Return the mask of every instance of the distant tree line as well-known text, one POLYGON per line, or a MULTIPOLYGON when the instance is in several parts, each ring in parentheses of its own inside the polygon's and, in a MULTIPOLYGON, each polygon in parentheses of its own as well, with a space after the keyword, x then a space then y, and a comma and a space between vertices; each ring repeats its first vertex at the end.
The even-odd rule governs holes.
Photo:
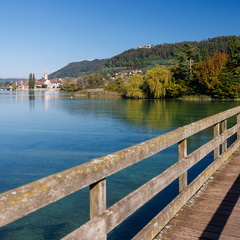
POLYGON ((1 82, 0 80, 0 87, 8 87, 9 86, 11 82, 9 81, 1 82))
POLYGON ((69 78, 66 79, 60 87, 62 91, 75 91, 87 89, 92 88, 103 87, 104 85, 104 78, 102 74, 97 73, 93 73, 88 76, 84 76, 76 78, 73 80, 72 80, 69 78))

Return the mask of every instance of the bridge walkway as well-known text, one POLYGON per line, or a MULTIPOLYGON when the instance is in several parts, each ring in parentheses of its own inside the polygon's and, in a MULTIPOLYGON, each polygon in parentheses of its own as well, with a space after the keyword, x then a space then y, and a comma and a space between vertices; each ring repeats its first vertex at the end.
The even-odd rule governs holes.
POLYGON ((178 213, 164 228, 154 240, 182 240, 180 239, 189 240, 204 239, 235 240, 240 239, 240 159, 240 148, 238 148, 236 152, 231 156, 200 190, 178 213))

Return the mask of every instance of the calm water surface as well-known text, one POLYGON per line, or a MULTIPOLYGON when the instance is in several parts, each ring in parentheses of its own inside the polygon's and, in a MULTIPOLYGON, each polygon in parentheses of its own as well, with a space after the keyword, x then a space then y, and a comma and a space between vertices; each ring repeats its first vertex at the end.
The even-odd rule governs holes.
MULTIPOLYGON (((133 145, 211 115, 239 105, 239 101, 207 101, 153 100, 127 100, 123 99, 111 100, 82 98, 56 92, 41 91, 33 92, 12 92, 0 91, 0 131, 1 135, 0 142, 0 193, 49 175, 78 165, 88 161, 133 145)), ((0 240, 59 239, 78 227, 89 219, 89 202, 88 189, 86 188, 36 212, 0 229, 0 240)), ((166 150, 108 178, 107 181, 108 207, 177 161, 176 145, 166 150)), ((175 181, 168 188, 158 195, 107 236, 109 240, 130 239, 177 194, 178 185, 175 181)), ((201 145, 212 137, 212 131, 208 130, 189 140, 189 151, 201 145)), ((189 180, 211 161, 209 156, 191 170, 189 180)))

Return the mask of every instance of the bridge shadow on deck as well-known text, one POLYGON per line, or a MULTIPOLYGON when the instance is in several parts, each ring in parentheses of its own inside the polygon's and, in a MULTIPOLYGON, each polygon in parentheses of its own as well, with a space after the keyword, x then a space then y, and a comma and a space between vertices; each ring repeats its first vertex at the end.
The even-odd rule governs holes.
POLYGON ((226 225, 228 220, 231 215, 240 195, 240 175, 239 175, 227 193, 219 206, 217 210, 210 221, 207 226, 204 230, 200 238, 199 239, 208 239, 218 240, 221 236, 221 234, 223 230, 226 225))

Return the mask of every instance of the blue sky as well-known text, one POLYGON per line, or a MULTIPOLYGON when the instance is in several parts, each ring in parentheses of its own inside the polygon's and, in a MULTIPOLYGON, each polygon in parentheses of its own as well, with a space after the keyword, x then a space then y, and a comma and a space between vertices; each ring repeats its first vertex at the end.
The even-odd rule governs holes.
POLYGON ((0 78, 28 78, 30 72, 34 72, 37 79, 43 76, 44 71, 51 73, 73 62, 85 60, 109 58, 131 48, 136 48, 140 45, 152 44, 173 43, 183 41, 198 41, 219 36, 234 35, 240 36, 240 0, 172 0, 167 1, 157 0, 39 0, 0 0, 0 35, 1 39, 0 50, 0 78))

